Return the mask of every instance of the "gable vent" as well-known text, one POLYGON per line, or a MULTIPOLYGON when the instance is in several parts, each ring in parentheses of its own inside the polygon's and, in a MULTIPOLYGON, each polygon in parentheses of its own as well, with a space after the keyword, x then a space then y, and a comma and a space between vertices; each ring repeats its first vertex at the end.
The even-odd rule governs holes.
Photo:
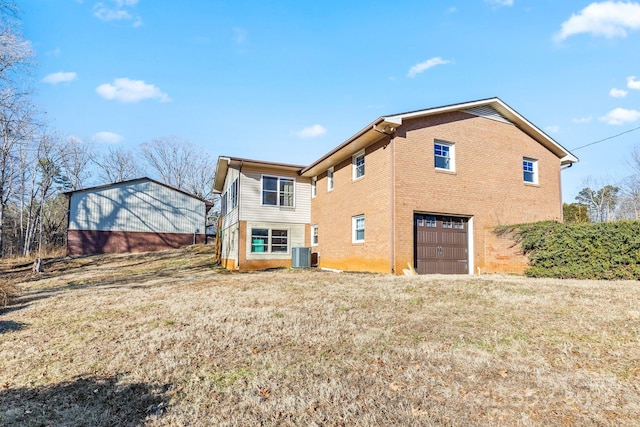
POLYGON ((464 110, 463 111, 470 114, 490 119, 505 123, 511 124, 511 122, 503 116, 497 111, 493 108, 489 106, 480 106, 464 110))

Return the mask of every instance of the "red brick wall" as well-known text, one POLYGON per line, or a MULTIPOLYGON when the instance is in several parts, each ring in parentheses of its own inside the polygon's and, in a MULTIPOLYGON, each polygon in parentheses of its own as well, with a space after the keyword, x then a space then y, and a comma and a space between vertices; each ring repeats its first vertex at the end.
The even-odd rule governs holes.
POLYGON ((491 227, 484 230, 485 242, 485 268, 481 269, 481 273, 500 273, 523 274, 529 266, 529 259, 521 253, 521 246, 516 243, 512 235, 508 234, 498 235, 494 232, 494 228, 491 227))
MULTIPOLYGON (((68 230, 67 239, 67 253, 70 255, 85 255, 90 254, 113 253, 142 252, 163 250, 177 248, 190 245, 194 243, 194 234, 129 232, 107 231, 68 230)), ((198 234, 196 237, 196 243, 201 244, 205 243, 205 234, 198 234)))
POLYGON ((482 271, 486 270, 484 229, 501 224, 511 224, 551 219, 562 220, 560 180, 560 160, 540 144, 513 125, 475 116, 460 112, 453 112, 435 116, 412 120, 398 129, 395 140, 396 239, 398 246, 396 253, 396 268, 405 268, 407 262, 413 262, 413 215, 415 211, 469 216, 473 218, 474 236, 474 270, 480 267, 482 271), (455 173, 436 171, 434 167, 433 146, 435 139, 447 141, 455 144, 455 173), (523 183, 522 164, 523 157, 538 159, 539 184, 533 185, 523 183))
POLYGON ((347 270, 391 272, 392 248, 395 258, 394 271, 400 274, 407 264, 414 264, 413 217, 415 212, 461 215, 472 218, 474 233, 474 271, 489 269, 485 253, 485 230, 499 224, 511 224, 551 219, 562 220, 560 177, 560 160, 540 144, 513 125, 458 112, 410 120, 399 127, 390 145, 388 137, 366 149, 365 178, 352 182, 351 158, 335 166, 333 192, 327 192, 326 173, 319 175, 317 185, 317 197, 312 200, 312 224, 319 225, 319 245, 311 249, 319 254, 319 266, 347 270), (455 172, 436 171, 434 167, 433 146, 435 138, 455 144, 455 172), (534 185, 523 183, 522 157, 538 159, 539 184, 534 185), (351 217, 365 213, 365 244, 351 243, 351 217), (391 174, 395 176, 392 201, 391 174))
POLYGON ((334 190, 327 191, 326 171, 318 177, 317 188, 317 196, 312 201, 311 224, 318 224, 319 245, 312 247, 312 252, 319 254, 319 267, 324 267, 350 271, 366 271, 391 272, 390 252, 391 184, 391 160, 387 137, 365 149, 365 175, 356 181, 352 180, 352 162, 351 157, 334 167, 334 190), (352 243, 352 216, 365 214, 365 243, 352 243))

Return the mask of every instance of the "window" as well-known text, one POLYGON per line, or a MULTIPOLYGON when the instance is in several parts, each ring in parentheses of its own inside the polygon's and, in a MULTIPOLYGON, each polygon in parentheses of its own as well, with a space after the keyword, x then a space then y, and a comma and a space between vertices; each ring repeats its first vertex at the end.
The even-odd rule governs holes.
POLYGON ((221 196, 220 200, 221 202, 221 216, 223 216, 223 217, 227 215, 227 192, 224 192, 221 196))
POLYGON ((230 192, 228 193, 229 199, 229 210, 231 210, 237 207, 238 203, 238 179, 235 179, 232 183, 228 191, 230 192))
POLYGON ((288 253, 288 230, 278 229, 272 229, 252 228, 251 233, 251 253, 288 253))
POLYGON ((262 253, 267 252, 268 247, 269 233, 269 229, 252 229, 251 236, 251 253, 262 253))
POLYGON ((316 197, 317 193, 317 177, 313 177, 311 181, 311 195, 312 197, 316 197))
POLYGON ((311 227, 311 245, 313 246, 317 246, 318 244, 318 225, 314 225, 312 226, 311 227))
POLYGON ((434 216, 425 216, 426 222, 425 226, 428 227, 435 227, 437 226, 436 217, 434 216))
POLYGON ((352 217, 352 243, 359 243, 364 242, 365 238, 365 219, 364 215, 360 215, 352 217))
POLYGON ((524 182, 538 184, 537 160, 525 158, 523 158, 523 178, 524 182))
POLYGON ((365 172, 365 154, 364 150, 352 156, 353 174, 353 180, 359 179, 364 176, 365 172))
POLYGON ((288 253, 288 230, 271 230, 271 253, 288 253))
POLYGON ((332 191, 334 187, 334 168, 332 167, 327 170, 327 189, 328 191, 332 191))
POLYGON ((435 168, 438 169, 454 171, 455 170, 454 155, 454 145, 440 141, 435 141, 434 146, 434 160, 435 168))
POLYGON ((266 205, 288 207, 294 207, 295 193, 295 180, 292 178, 288 178, 268 176, 262 176, 262 204, 266 205))
POLYGON ((452 218, 443 218, 442 221, 442 228, 446 228, 450 229, 453 228, 453 222, 452 218))

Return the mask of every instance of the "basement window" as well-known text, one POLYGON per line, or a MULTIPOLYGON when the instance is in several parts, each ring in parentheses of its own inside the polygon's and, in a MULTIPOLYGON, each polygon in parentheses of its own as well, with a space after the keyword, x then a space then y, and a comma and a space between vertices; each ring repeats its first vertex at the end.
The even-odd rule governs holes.
POLYGON ((251 233, 251 253, 288 253, 288 230, 284 229, 274 229, 252 228, 251 233))
POLYGON ((352 217, 352 243, 363 243, 365 240, 365 219, 364 215, 360 215, 352 217))

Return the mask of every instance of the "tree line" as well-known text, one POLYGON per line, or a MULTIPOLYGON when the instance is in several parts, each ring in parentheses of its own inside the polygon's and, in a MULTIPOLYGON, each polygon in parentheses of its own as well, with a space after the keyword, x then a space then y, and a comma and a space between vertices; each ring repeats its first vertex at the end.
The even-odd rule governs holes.
POLYGON ((592 179, 586 180, 582 189, 575 198, 575 202, 563 205, 564 217, 565 222, 572 223, 595 222, 608 222, 624 220, 640 220, 640 150, 637 146, 632 152, 630 158, 632 173, 618 184, 599 183, 592 179))
POLYGON ((176 136, 161 137, 141 144, 136 150, 116 145, 105 150, 98 150, 92 145, 74 136, 66 136, 46 125, 34 101, 29 79, 34 68, 35 54, 30 43, 21 33, 17 6, 13 0, 0 0, 0 256, 22 256, 65 245, 67 222, 67 200, 64 193, 95 185, 113 183, 148 176, 212 202, 214 197, 212 188, 215 170, 215 159, 199 146, 176 136))

